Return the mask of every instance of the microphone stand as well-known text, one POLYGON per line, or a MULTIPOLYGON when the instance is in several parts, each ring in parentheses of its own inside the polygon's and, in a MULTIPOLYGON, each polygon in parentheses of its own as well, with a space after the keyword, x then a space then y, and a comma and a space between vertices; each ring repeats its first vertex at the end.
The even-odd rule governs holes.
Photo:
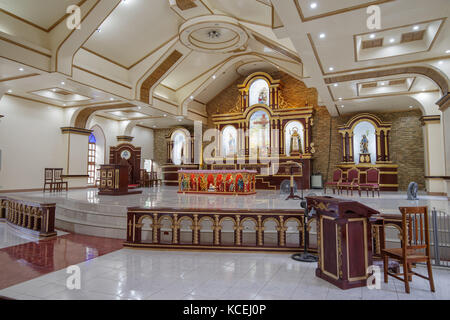
POLYGON ((304 210, 304 251, 301 253, 294 254, 290 257, 296 261, 309 262, 317 262, 319 258, 315 255, 308 252, 309 237, 307 233, 307 225, 309 214, 309 213, 306 200, 301 200, 300 205, 304 210))

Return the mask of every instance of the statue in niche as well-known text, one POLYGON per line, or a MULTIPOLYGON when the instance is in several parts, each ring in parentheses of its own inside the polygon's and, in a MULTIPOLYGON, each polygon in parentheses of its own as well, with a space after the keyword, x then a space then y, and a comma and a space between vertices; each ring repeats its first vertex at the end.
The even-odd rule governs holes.
POLYGON ((258 102, 259 104, 263 104, 268 105, 268 93, 266 88, 263 88, 260 92, 258 96, 258 102))
POLYGON ((367 137, 364 133, 363 135, 360 144, 360 153, 365 154, 369 154, 368 147, 369 142, 367 137))
POLYGON ((229 133, 228 142, 228 152, 227 156, 234 155, 236 151, 235 147, 235 139, 231 133, 229 133))
POLYGON ((299 133, 298 134, 298 129, 299 128, 295 127, 290 130, 290 153, 288 153, 292 156, 300 155, 302 152, 302 148, 301 137, 299 133))

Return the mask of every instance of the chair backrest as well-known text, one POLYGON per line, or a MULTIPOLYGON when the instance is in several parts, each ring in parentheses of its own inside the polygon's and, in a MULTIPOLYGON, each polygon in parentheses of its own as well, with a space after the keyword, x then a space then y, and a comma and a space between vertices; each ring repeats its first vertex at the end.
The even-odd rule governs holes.
POLYGON ((429 253, 429 243, 428 220, 428 209, 425 205, 424 207, 399 207, 399 209, 402 214, 402 232, 403 244, 402 248, 404 252, 407 249, 426 249, 427 256, 429 253))
POLYGON ((63 168, 55 168, 54 171, 54 181, 59 182, 63 181, 62 180, 62 176, 61 178, 63 172, 63 168))
POLYGON ((367 183, 379 183, 379 170, 375 168, 369 168, 371 169, 367 170, 367 177, 366 179, 367 183))
POLYGON ((44 176, 45 183, 46 182, 53 182, 54 174, 54 169, 52 168, 45 168, 44 173, 45 171, 44 176))
POLYGON ((339 182, 341 180, 342 176, 342 170, 340 169, 336 169, 333 173, 333 182, 339 182))
POLYGON ((348 182, 352 182, 354 179, 358 179, 359 177, 359 170, 355 168, 350 169, 347 173, 347 180, 348 182))

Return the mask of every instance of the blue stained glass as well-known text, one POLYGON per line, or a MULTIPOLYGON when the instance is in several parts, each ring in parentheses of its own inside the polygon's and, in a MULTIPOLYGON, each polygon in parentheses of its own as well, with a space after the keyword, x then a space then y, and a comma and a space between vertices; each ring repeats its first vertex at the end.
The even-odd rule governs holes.
POLYGON ((96 139, 94 135, 91 133, 89 137, 89 143, 96 143, 96 139))

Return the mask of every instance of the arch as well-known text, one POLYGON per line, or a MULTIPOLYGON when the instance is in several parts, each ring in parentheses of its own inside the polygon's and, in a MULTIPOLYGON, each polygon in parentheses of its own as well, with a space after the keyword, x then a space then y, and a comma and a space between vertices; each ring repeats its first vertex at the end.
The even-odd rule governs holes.
POLYGON ((256 72, 251 74, 244 80, 242 84, 238 86, 239 88, 248 90, 253 82, 254 81, 259 79, 263 79, 264 80, 268 83, 269 87, 273 85, 278 85, 280 82, 280 80, 274 80, 268 73, 262 72, 256 72))
POLYGON ((284 226, 286 233, 286 246, 289 247, 300 247, 303 241, 299 238, 303 236, 303 222, 299 219, 294 217, 290 217, 284 221, 284 226), (291 223, 296 223, 296 228, 295 226, 293 231, 289 225, 291 223))
POLYGON ((250 108, 253 105, 260 104, 269 106, 270 102, 270 83, 264 78, 257 77, 253 79, 252 78, 249 88, 248 96, 249 100, 249 104, 250 108))
POLYGON ((152 243, 153 241, 153 230, 154 220, 152 216, 148 215, 142 215, 138 220, 138 224, 140 225, 141 231, 141 241, 147 243, 152 243), (147 220, 149 220, 149 228, 147 229, 144 228, 145 222, 147 220))
POLYGON ((372 164, 375 164, 377 159, 376 154, 376 128, 371 121, 361 120, 354 124, 353 131, 353 138, 354 162, 359 165, 360 161, 360 157, 361 149, 360 145, 362 140, 366 138, 367 144, 367 150, 370 155, 371 160, 372 164))
POLYGON ((142 216, 138 219, 137 225, 138 224, 142 224, 143 222, 143 220, 148 219, 150 219, 152 222, 153 225, 153 217, 149 215, 144 215, 142 216))
POLYGON ((102 128, 99 124, 94 124, 90 129, 96 138, 96 162, 99 166, 106 163, 106 136, 103 129, 102 128))
POLYGON ((237 130, 235 126, 231 125, 227 125, 222 129, 221 136, 221 152, 222 156, 226 157, 229 156, 234 156, 237 152, 237 147, 239 144, 237 130))
POLYGON ((303 230, 300 228, 303 228, 303 222, 299 219, 294 217, 290 217, 284 221, 284 227, 287 228, 287 223, 291 221, 294 221, 298 223, 298 226, 299 230, 303 230))
POLYGON ((219 221, 220 231, 221 229, 220 236, 220 244, 224 245, 233 245, 235 242, 236 223, 235 219, 229 216, 228 216, 221 218, 219 221), (229 220, 232 224, 232 226, 231 231, 225 229, 226 225, 229 220))
POLYGON ((199 219, 198 223, 200 228, 199 233, 199 243, 202 244, 213 244, 214 238, 213 234, 214 232, 214 223, 215 223, 213 218, 209 216, 204 216, 199 219), (211 229, 207 230, 204 228, 202 228, 202 224, 205 220, 211 223, 211 229))
POLYGON ((271 114, 265 110, 260 110, 259 108, 255 108, 248 116, 249 130, 249 154, 254 155, 258 154, 261 150, 263 154, 269 154, 271 145, 271 114), (262 127, 258 127, 264 122, 266 124, 262 127))
POLYGON ((269 218, 266 218, 262 221, 263 231, 264 246, 277 246, 278 244, 279 237, 278 232, 280 228, 280 222, 276 219, 272 217, 267 217, 269 218), (274 230, 272 230, 265 225, 271 222, 274 222, 276 226, 274 230))
POLYGON ((283 129, 283 133, 285 142, 285 151, 286 155, 290 156, 290 133, 289 131, 296 127, 295 126, 295 125, 300 126, 299 131, 301 146, 300 151, 302 154, 305 153, 305 138, 304 140, 305 134, 305 129, 304 124, 297 120, 289 120, 285 125, 283 129))
POLYGON ((270 221, 274 221, 276 224, 278 229, 279 227, 280 229, 280 224, 279 220, 276 219, 272 217, 267 217, 269 218, 265 218, 262 222, 263 227, 264 226, 266 222, 270 221))
POLYGON ((409 66, 405 67, 400 67, 391 69, 375 71, 338 76, 326 78, 324 80, 326 84, 331 84, 341 82, 345 82, 364 79, 385 77, 388 76, 406 74, 419 74, 428 78, 431 80, 440 88, 442 95, 446 95, 448 93, 449 83, 447 76, 440 71, 430 66, 409 66))
POLYGON ((240 223, 240 227, 242 228, 241 238, 242 238, 241 242, 243 245, 247 245, 256 246, 257 244, 257 230, 258 224, 256 219, 251 217, 246 217, 242 219, 240 223), (244 224, 245 222, 249 222, 253 223, 253 230, 249 230, 251 231, 246 230, 244 224))
POLYGON ((126 108, 135 107, 135 105, 128 103, 121 103, 117 104, 101 105, 98 106, 81 108, 74 113, 72 117, 71 124, 72 125, 77 128, 81 128, 85 129, 91 118, 95 112, 100 111, 118 109, 122 109, 126 108))
POLYGON ((193 230, 194 222, 192 218, 188 216, 183 216, 178 219, 179 230, 180 234, 179 241, 180 244, 192 244, 193 242, 193 230), (182 228, 182 225, 185 221, 190 223, 189 229, 187 230, 182 228))

